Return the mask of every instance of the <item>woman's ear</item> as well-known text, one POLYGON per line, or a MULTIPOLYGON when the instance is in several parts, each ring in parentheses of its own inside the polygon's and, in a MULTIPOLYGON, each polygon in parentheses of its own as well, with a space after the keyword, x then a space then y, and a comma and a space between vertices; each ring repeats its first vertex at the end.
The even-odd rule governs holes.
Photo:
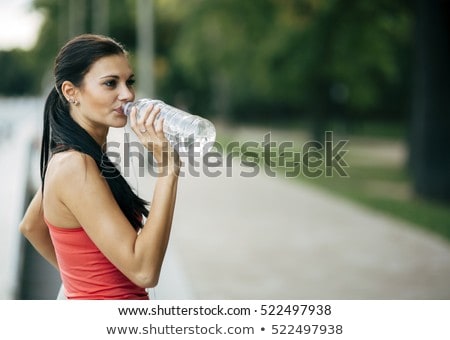
POLYGON ((77 102, 77 98, 76 97, 78 90, 77 88, 72 82, 68 81, 64 81, 61 86, 61 90, 63 95, 66 99, 68 102, 72 103, 77 102))

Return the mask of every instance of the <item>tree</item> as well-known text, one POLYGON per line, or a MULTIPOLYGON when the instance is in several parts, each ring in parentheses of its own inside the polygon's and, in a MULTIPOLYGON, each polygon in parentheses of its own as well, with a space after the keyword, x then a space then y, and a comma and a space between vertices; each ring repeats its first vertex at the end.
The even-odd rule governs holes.
POLYGON ((33 68, 34 64, 28 52, 19 49, 15 49, 10 51, 0 51, 0 65, 5 65, 2 69, 2 76, 0 82, 0 93, 7 96, 13 96, 35 94, 39 92, 39 79, 29 75, 33 75, 33 68))
POLYGON ((316 136, 320 135, 336 106, 341 105, 348 114, 357 117, 381 116, 403 118, 406 107, 406 79, 408 59, 401 59, 409 52, 410 40, 411 14, 405 2, 358 0, 341 1, 331 0, 261 0, 257 1, 218 0, 214 1, 198 1, 196 10, 188 13, 184 19, 180 33, 174 43, 170 60, 172 66, 189 79, 190 91, 194 93, 193 97, 226 97, 231 118, 260 121, 266 119, 271 123, 278 121, 290 122, 309 113, 315 122, 316 136))
MULTIPOLYGON (((334 118, 338 110, 342 117, 371 118, 381 116, 396 119, 404 117, 407 88, 408 59, 411 16, 405 0, 346 0, 213 0, 155 0, 155 77, 156 93, 164 100, 202 114, 231 120, 289 124, 309 115, 314 122, 314 135, 319 140, 329 120, 334 118)), ((47 14, 37 45, 30 53, 35 66, 31 75, 40 79, 44 73, 50 74, 53 59, 59 48, 70 36, 69 22, 83 21, 84 31, 92 32, 96 17, 91 7, 92 1, 83 0, 82 8, 88 10, 77 20, 67 20, 72 14, 69 5, 75 6, 77 0, 34 0, 35 7, 47 14)), ((109 1, 109 35, 122 42, 131 53, 133 64, 136 41, 135 22, 135 0, 109 1)))
POLYGON ((427 198, 450 202, 450 153, 448 149, 450 145, 450 63, 450 2, 443 0, 416 0, 415 61, 415 69, 414 92, 412 104, 412 129, 410 139, 410 162, 415 190, 420 195, 427 198))

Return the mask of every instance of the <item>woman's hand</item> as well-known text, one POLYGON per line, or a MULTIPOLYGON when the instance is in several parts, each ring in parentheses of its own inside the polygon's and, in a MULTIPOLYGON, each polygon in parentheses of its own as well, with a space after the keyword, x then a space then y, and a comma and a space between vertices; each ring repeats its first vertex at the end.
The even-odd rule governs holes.
POLYGON ((137 109, 133 107, 130 114, 130 125, 142 144, 151 152, 160 169, 160 174, 167 174, 167 170, 172 173, 178 176, 181 164, 178 153, 173 148, 165 136, 163 131, 164 119, 159 116, 160 108, 152 104, 150 104, 137 120, 137 109))

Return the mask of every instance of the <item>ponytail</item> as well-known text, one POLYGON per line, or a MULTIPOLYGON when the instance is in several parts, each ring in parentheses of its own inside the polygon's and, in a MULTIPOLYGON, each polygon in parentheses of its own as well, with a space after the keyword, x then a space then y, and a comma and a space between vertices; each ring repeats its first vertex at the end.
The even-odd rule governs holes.
POLYGON ((55 86, 53 87, 46 100, 44 108, 43 127, 43 133, 41 145, 40 170, 41 184, 42 192, 44 187, 44 181, 48 163, 51 149, 55 146, 51 144, 51 134, 50 121, 52 113, 58 109, 59 103, 61 100, 55 86))

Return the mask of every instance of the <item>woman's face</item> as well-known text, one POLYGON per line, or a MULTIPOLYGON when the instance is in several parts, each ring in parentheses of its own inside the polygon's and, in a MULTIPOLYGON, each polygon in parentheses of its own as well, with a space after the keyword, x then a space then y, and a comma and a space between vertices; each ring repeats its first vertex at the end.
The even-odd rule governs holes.
POLYGON ((78 90, 77 100, 80 102, 75 108, 76 114, 87 123, 95 125, 114 127, 121 127, 125 125, 127 121, 127 116, 123 114, 122 105, 129 101, 133 101, 135 96, 134 86, 134 75, 128 61, 126 55, 118 54, 104 57, 96 61, 85 76, 81 85, 78 90))

